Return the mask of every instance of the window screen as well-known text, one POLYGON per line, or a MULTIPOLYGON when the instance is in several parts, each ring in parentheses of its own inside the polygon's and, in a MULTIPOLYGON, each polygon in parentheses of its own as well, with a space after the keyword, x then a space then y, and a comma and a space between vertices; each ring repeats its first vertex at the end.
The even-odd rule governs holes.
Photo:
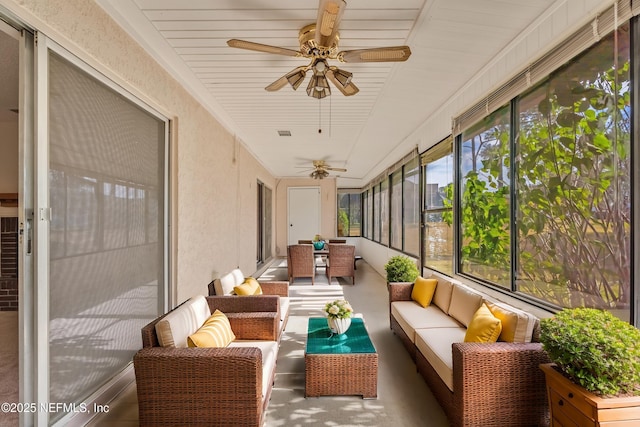
POLYGON ((49 324, 50 356, 50 402, 81 402, 130 363, 134 354, 140 347, 140 328, 158 315, 164 299, 165 254, 165 166, 166 122, 144 110, 56 54, 49 55, 49 138, 50 150, 49 183, 52 210, 50 244, 49 324))

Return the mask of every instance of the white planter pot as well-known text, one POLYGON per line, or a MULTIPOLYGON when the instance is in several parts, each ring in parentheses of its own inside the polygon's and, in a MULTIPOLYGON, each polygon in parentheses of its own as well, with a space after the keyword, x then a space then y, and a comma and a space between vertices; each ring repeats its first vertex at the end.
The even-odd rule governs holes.
POLYGON ((351 324, 351 318, 344 318, 344 319, 328 317, 328 325, 330 329, 333 333, 339 334, 343 334, 347 331, 351 324))

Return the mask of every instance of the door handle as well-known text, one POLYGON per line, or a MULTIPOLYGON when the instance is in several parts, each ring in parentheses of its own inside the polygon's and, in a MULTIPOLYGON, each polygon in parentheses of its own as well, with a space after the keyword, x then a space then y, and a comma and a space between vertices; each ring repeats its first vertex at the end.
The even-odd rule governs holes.
POLYGON ((33 224, 33 216, 34 214, 32 209, 28 209, 25 213, 26 224, 26 254, 31 256, 32 252, 33 224))

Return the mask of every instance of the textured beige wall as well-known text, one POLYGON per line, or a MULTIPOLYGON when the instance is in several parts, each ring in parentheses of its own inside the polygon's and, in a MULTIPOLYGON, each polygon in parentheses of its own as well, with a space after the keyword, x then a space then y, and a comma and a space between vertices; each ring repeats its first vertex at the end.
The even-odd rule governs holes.
POLYGON ((60 0, 36 1, 0 0, 1 4, 28 25, 46 35, 130 90, 148 101, 174 121, 171 176, 173 188, 172 213, 174 266, 173 302, 178 303, 193 295, 207 292, 207 285, 217 272, 223 273, 239 265, 247 275, 255 271, 256 237, 256 180, 260 180, 273 189, 276 181, 219 122, 170 76, 138 45, 94 2, 85 0, 60 0))
POLYGON ((286 250, 288 238, 288 221, 287 202, 288 188, 293 187, 320 187, 321 193, 321 235, 324 237, 336 237, 336 225, 337 199, 336 181, 334 177, 321 180, 316 180, 309 178, 302 178, 300 179, 282 179, 277 181, 276 202, 276 256, 286 256, 286 250))

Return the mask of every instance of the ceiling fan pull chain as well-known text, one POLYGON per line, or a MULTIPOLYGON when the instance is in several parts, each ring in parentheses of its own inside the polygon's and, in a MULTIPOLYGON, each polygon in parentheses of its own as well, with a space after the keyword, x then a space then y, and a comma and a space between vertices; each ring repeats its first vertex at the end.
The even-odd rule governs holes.
POLYGON ((330 105, 329 106, 329 137, 331 137, 332 131, 332 98, 329 98, 330 105))
POLYGON ((319 124, 318 133, 320 134, 322 133, 321 124, 321 100, 322 99, 318 98, 319 117, 319 124))

